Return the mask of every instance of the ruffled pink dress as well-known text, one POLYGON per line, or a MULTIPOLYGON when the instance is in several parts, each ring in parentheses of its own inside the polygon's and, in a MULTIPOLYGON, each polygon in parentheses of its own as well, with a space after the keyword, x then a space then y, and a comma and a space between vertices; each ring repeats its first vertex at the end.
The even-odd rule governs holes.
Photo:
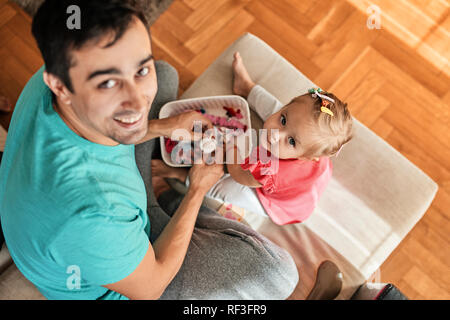
MULTIPOLYGON (((294 159, 283 160, 272 157, 268 159, 261 160, 260 153, 260 147, 256 147, 241 166, 245 170, 249 170, 253 176, 262 186, 256 189, 257 196, 267 213, 274 222, 280 225, 290 224, 303 222, 310 216, 317 204, 320 197, 331 178, 332 174, 332 161, 327 157, 322 157, 317 161, 313 161, 294 159)), ((270 155, 267 151, 263 149, 261 155, 265 152, 270 155)))

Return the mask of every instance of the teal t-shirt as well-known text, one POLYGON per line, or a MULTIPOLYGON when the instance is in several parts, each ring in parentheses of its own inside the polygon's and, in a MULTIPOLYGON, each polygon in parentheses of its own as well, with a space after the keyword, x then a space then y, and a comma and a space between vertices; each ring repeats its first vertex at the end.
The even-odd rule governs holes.
POLYGON ((133 272, 142 260, 149 247, 150 224, 146 210, 147 202, 145 186, 135 162, 134 145, 105 146, 93 143, 77 135, 70 129, 53 109, 51 90, 43 83, 43 67, 33 76, 24 89, 17 103, 10 126, 0 170, 0 218, 7 246, 16 266, 39 290, 47 299, 126 299, 126 297, 101 286, 119 281, 133 272))

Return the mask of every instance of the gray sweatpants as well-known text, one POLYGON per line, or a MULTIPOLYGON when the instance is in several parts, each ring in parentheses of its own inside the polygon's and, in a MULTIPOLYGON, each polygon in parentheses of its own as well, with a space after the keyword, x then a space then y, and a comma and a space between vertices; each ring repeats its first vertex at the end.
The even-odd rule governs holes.
MULTIPOLYGON (((178 273, 162 295, 160 299, 285 299, 292 293, 298 281, 298 274, 296 266, 291 256, 284 250, 250 228, 238 222, 224 218, 216 212, 206 207, 201 206, 185 259, 178 273)), ((157 138, 145 143, 136 146, 135 152, 137 165, 143 178, 147 192, 148 206, 147 211, 149 215, 151 230, 151 242, 155 241, 170 220, 184 196, 173 190, 163 193, 157 200, 152 188, 151 173, 151 159, 157 151, 157 138)), ((158 92, 152 107, 149 117, 154 118, 158 117, 159 110, 165 103, 177 99, 178 85, 178 74, 170 65, 162 61, 156 61, 156 67, 158 82, 158 92)))

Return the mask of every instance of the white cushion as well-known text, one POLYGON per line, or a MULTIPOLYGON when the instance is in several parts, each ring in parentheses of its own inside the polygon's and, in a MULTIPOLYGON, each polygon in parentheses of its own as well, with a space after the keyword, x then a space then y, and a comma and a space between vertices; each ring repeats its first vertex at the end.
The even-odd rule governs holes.
MULTIPOLYGON (((277 226, 267 219, 252 215, 246 219, 253 227, 290 252, 299 267, 300 282, 292 297, 301 299, 305 297, 313 285, 317 268, 321 261, 329 259, 335 262, 344 273, 344 288, 338 298, 347 299, 354 293, 355 289, 374 273, 425 213, 437 191, 437 184, 398 152, 358 121, 354 120, 355 137, 333 161, 334 165, 333 178, 320 200, 317 208, 310 218, 303 224, 284 226, 277 226)), ((192 85, 180 98, 189 98, 205 96, 232 94, 232 67, 233 53, 239 51, 252 79, 270 92, 286 105, 293 97, 304 93, 315 85, 286 60, 260 39, 250 34, 245 34, 231 45, 192 85)))

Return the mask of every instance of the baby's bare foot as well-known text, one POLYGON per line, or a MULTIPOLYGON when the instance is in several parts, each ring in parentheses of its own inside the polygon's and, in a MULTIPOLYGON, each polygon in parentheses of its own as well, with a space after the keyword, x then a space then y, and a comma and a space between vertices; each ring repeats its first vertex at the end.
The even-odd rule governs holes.
POLYGON ((10 112, 12 108, 11 103, 10 105, 9 99, 3 96, 0 96, 0 111, 6 112, 10 112))
POLYGON ((233 93, 237 95, 244 96, 242 97, 247 98, 251 90, 255 85, 255 84, 250 77, 239 53, 240 52, 235 52, 233 58, 234 58, 232 66, 233 70, 233 93))
POLYGON ((151 162, 152 176, 166 178, 174 178, 179 180, 183 182, 185 182, 188 175, 188 170, 184 168, 181 168, 171 167, 165 164, 162 160, 154 159, 155 160, 151 160, 151 162))
POLYGON ((161 177, 152 177, 152 184, 153 190, 157 199, 160 195, 164 192, 170 189, 170 187, 166 181, 161 177))

